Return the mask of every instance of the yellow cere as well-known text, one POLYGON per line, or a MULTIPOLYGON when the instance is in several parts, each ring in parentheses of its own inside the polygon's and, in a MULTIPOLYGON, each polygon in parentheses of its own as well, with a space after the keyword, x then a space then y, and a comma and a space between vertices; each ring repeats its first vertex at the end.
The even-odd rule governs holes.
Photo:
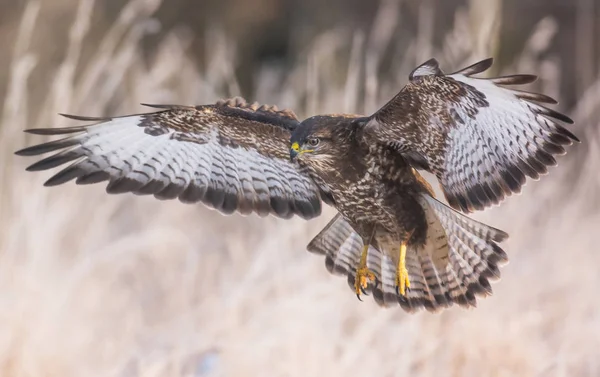
POLYGON ((300 148, 299 149, 299 144, 296 142, 294 142, 291 147, 292 149, 293 150, 297 152, 298 152, 300 148))

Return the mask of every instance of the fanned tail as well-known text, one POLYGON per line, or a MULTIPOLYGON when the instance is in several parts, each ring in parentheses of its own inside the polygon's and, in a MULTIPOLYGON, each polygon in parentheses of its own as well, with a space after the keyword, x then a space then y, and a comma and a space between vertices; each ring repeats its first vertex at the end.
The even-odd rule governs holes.
MULTIPOLYGON (((398 305, 409 312, 424 308, 430 311, 437 311, 455 304, 465 307, 476 307, 476 296, 491 296, 492 290, 489 282, 500 278, 499 266, 507 262, 508 258, 498 243, 507 238, 507 234, 461 214, 428 195, 423 195, 420 201, 426 213, 429 225, 427 241, 423 247, 409 246, 406 263, 412 285, 405 296, 398 295, 395 280, 397 268, 397 259, 371 246, 368 250, 367 266, 376 276, 376 282, 369 282, 366 292, 371 293, 378 305, 388 307, 398 305)), ((324 255, 327 269, 333 274, 347 276, 348 285, 354 291, 355 277, 363 246, 362 238, 339 213, 330 222, 309 244, 307 248, 311 252, 324 255)))
POLYGON ((505 232, 472 219, 456 211, 427 194, 423 194, 419 200, 425 211, 429 227, 425 246, 409 248, 407 256, 407 264, 411 282, 411 289, 405 297, 398 297, 401 306, 408 311, 424 307, 432 312, 450 306, 455 303, 464 307, 476 307, 476 296, 485 297, 492 294, 491 281, 499 280, 500 274, 499 267, 509 261, 507 255, 498 244, 509 236, 505 232))

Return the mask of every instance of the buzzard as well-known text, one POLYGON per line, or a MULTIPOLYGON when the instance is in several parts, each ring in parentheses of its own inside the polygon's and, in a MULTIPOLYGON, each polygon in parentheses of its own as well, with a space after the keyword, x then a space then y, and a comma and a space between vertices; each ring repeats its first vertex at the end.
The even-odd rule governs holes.
POLYGON ((339 214, 309 243, 307 250, 324 255, 328 271, 346 276, 350 287, 358 295, 371 293, 380 306, 399 305, 408 312, 422 307, 434 311, 452 305, 475 306, 477 297, 491 294, 490 280, 499 278, 499 266, 508 259, 499 244, 508 234, 469 218, 466 213, 500 203, 507 196, 519 192, 527 177, 538 179, 577 138, 561 125, 573 120, 541 104, 556 102, 548 96, 512 89, 506 86, 530 83, 537 78, 532 75, 517 75, 485 79, 472 77, 492 66, 489 58, 452 74, 443 74, 434 58, 415 69, 401 92, 371 116, 347 115, 314 116, 301 122, 292 111, 247 103, 239 98, 201 106, 149 105, 160 109, 152 113, 108 118, 68 117, 93 124, 64 128, 29 129, 25 131, 36 135, 68 135, 61 139, 21 149, 17 155, 30 156, 56 152, 26 168, 32 172, 72 163, 49 179, 44 185, 55 186, 74 179, 78 185, 108 181, 107 192, 147 195, 190 203, 201 202, 223 213, 274 215, 285 219, 297 215, 307 220, 320 215, 323 202, 336 208, 339 214), (450 206, 440 203, 417 169, 434 173, 450 206))

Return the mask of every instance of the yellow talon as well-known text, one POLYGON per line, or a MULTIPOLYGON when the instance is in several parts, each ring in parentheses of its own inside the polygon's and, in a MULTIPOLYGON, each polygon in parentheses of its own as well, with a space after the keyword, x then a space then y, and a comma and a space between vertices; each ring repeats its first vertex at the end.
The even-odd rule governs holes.
POLYGON ((365 294, 365 289, 367 288, 369 281, 375 281, 375 274, 367 268, 368 245, 365 245, 362 251, 359 265, 356 272, 355 281, 355 292, 358 299, 362 301, 360 297, 361 293, 365 294))
POLYGON ((396 278, 397 293, 405 297, 407 287, 410 288, 410 283, 408 271, 406 267, 406 253, 407 247, 406 242, 402 242, 400 248, 400 254, 397 271, 396 278))

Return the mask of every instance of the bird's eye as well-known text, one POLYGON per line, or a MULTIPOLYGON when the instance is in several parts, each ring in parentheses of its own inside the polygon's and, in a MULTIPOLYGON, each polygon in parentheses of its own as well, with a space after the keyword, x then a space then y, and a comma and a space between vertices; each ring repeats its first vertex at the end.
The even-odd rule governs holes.
POLYGON ((309 146, 314 147, 318 146, 320 142, 320 139, 316 138, 311 138, 307 140, 309 146))

